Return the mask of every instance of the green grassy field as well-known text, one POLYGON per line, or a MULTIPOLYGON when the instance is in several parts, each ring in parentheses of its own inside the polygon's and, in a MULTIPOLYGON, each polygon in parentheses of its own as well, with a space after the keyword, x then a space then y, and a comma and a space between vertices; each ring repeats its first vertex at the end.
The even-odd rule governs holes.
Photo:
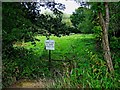
MULTIPOLYGON (((50 39, 55 41, 55 50, 52 50, 51 53, 52 53, 51 55, 52 59, 59 60, 65 60, 66 58, 71 59, 74 57, 77 59, 87 59, 87 55, 85 51, 88 49, 93 51, 95 50, 94 37, 92 34, 86 34, 88 35, 84 34, 86 35, 82 34, 74 34, 76 35, 64 36, 61 37, 51 36, 50 39)), ((47 49, 46 51, 45 48, 45 43, 46 37, 44 36, 36 36, 36 38, 40 40, 40 42, 36 41, 36 45, 34 46, 33 44, 32 46, 30 42, 27 43, 29 44, 25 46, 25 48, 34 50, 34 51, 37 55, 47 59, 48 53, 47 49)))

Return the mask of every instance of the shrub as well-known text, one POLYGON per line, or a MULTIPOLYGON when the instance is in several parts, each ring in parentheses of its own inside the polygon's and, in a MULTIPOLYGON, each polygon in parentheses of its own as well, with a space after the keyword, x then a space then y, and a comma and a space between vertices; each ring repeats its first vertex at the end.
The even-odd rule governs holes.
POLYGON ((2 73, 3 77, 2 75, 3 83, 3 87, 6 87, 10 85, 16 81, 22 79, 28 78, 29 79, 37 79, 39 77, 49 76, 48 72, 49 74, 48 66, 47 68, 48 63, 44 61, 44 64, 41 58, 40 60, 39 57, 32 52, 31 50, 27 50, 23 48, 17 48, 15 49, 13 54, 15 54, 10 58, 5 58, 4 56, 3 63, 3 69, 2 73))

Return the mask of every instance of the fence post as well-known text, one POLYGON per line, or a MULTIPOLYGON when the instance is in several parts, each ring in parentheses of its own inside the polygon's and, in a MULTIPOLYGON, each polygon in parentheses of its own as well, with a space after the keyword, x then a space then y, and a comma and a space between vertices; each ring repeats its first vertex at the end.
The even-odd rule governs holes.
POLYGON ((51 50, 48 51, 49 55, 49 72, 51 69, 51 50))
MULTIPOLYGON (((51 50, 48 50, 48 56, 49 54, 48 61, 49 59, 48 66, 49 72, 51 69, 51 50)), ((47 37, 47 40, 51 39, 50 38, 49 34, 47 37)))

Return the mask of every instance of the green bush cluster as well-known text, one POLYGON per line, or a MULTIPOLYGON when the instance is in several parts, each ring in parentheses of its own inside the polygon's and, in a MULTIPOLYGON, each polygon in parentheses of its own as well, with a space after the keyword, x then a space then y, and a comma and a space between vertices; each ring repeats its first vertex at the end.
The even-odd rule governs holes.
POLYGON ((6 87, 12 84, 18 80, 23 79, 37 79, 39 77, 49 76, 48 63, 44 61, 44 64, 43 62, 38 56, 34 55, 33 51, 27 50, 23 48, 18 48, 13 52, 15 52, 15 56, 10 58, 7 58, 3 59, 3 68, 2 75, 3 87, 6 87))

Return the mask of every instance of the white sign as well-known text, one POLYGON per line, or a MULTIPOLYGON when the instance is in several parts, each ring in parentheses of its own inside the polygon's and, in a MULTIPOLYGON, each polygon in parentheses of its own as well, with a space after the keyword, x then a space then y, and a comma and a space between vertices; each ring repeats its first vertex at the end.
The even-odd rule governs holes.
POLYGON ((55 41, 53 40, 46 40, 45 42, 46 50, 55 50, 54 45, 55 47, 55 41))

